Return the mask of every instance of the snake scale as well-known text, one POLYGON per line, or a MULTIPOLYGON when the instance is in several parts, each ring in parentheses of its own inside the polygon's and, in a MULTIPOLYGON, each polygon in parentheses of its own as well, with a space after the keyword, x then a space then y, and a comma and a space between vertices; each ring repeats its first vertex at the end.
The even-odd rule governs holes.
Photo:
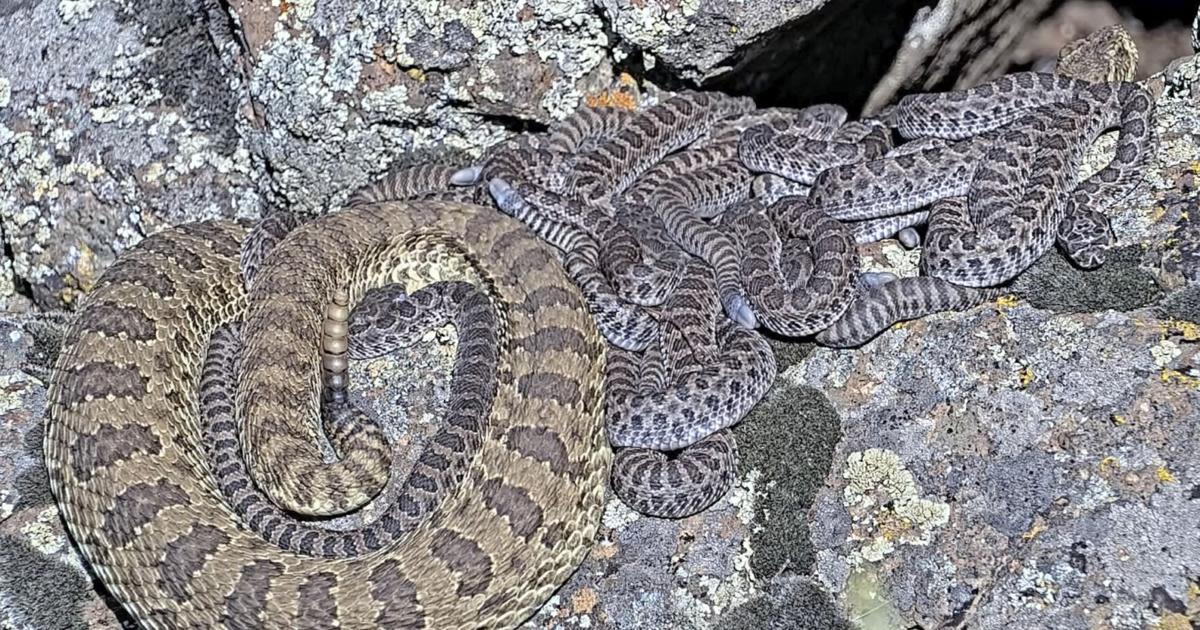
POLYGON ((731 485, 737 449, 728 430, 761 398, 776 374, 773 356, 755 326, 832 345, 857 345, 899 319, 978 304, 1057 241, 1082 266, 1099 265, 1111 237, 1101 210, 1125 195, 1154 145, 1148 125, 1153 103, 1131 83, 1089 84, 1030 73, 957 94, 909 96, 879 120, 849 121, 838 106, 756 110, 747 99, 687 92, 641 112, 582 110, 540 139, 523 138, 474 169, 429 165, 400 171, 353 196, 347 210, 304 224, 279 214, 255 225, 213 222, 182 226, 148 238, 114 264, 84 301, 67 337, 51 387, 45 458, 70 531, 111 591, 147 627, 511 627, 528 617, 579 563, 596 531, 613 445, 612 484, 619 497, 640 511, 680 517, 710 505, 731 485), (435 322, 452 320, 461 333, 445 421, 404 481, 388 481, 386 439, 367 416, 344 404, 344 360, 383 352, 435 322), (895 235, 911 246, 927 222, 925 276, 884 281, 859 272, 856 245, 895 235), (348 530, 328 530, 303 517, 345 513, 377 498, 388 483, 400 485, 399 498, 373 521, 348 530), (1121 127, 1115 163, 1083 182, 1072 181, 1083 150, 1101 130, 1121 127), (987 224, 1008 229, 1000 257, 973 250, 972 230, 987 224), (1049 200, 1048 211, 1022 212, 1031 201, 1049 200), (889 125, 910 141, 892 148, 889 125), (1039 179, 1051 162, 1062 172, 1039 179))
MULTIPOLYGON (((602 428, 604 344, 551 251, 516 222, 480 206, 428 201, 363 205, 299 226, 273 249, 247 294, 241 287, 239 253, 248 227, 228 222, 192 223, 149 237, 109 268, 84 302, 67 335, 50 391, 46 457, 52 484, 71 534, 110 590, 147 627, 311 628, 340 627, 471 628, 515 625, 531 614, 580 562, 597 528, 609 458, 602 428), (244 349, 238 395, 246 398, 247 435, 268 426, 256 454, 265 492, 292 511, 318 511, 348 501, 341 478, 361 463, 353 449, 331 467, 315 452, 316 398, 320 390, 319 346, 314 341, 334 289, 347 288, 354 303, 366 290, 398 281, 414 288, 450 278, 470 282, 486 294, 497 321, 495 371, 474 376, 491 381, 493 402, 478 408, 477 455, 433 516, 420 522, 395 542, 349 557, 319 544, 317 532, 291 532, 283 549, 240 526, 208 466, 198 416, 199 378, 211 336, 226 324, 241 321, 244 349)), ((484 392, 461 391, 469 403, 484 392)))

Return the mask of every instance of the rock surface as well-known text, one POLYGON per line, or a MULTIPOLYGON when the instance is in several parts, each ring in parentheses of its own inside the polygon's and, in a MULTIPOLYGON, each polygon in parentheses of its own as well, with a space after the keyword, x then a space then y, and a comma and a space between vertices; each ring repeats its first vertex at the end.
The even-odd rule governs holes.
MULTIPOLYGON (((529 628, 814 628, 932 627, 1183 628, 1200 618, 1200 466, 1193 451, 1200 432, 1200 145, 1200 59, 1174 66, 1159 104, 1160 152, 1155 169, 1113 220, 1122 248, 1101 270, 1082 274, 1051 255, 1020 279, 1016 299, 897 326, 859 350, 836 351, 791 343, 775 343, 781 376, 762 405, 736 430, 742 456, 738 487, 707 512, 678 522, 640 517, 611 496, 599 540, 584 565, 529 624, 529 628)), ((722 16, 749 15, 749 3, 704 3, 686 26, 639 43, 619 15, 667 4, 561 1, 510 13, 491 8, 500 4, 440 2, 452 19, 435 21, 429 5, 408 2, 385 20, 346 5, 231 3, 241 16, 241 48, 219 20, 185 2, 120 9, 103 2, 27 2, 0 9, 0 28, 43 35, 0 39, 0 57, 30 72, 0 67, 0 181, 9 311, 0 324, 0 628, 115 628, 129 622, 106 604, 66 538, 48 488, 40 453, 45 367, 52 360, 46 315, 16 313, 31 306, 69 304, 117 254, 148 233, 174 223, 212 216, 258 216, 267 200, 317 211, 385 167, 399 152, 442 144, 470 152, 510 132, 516 119, 546 122, 611 83, 610 30, 630 59, 647 55, 681 78, 717 77, 728 58, 679 47, 689 32, 741 55, 771 26, 738 24, 752 35, 721 37, 722 16), (359 42, 329 37, 355 19, 372 22, 359 42), (542 75, 544 83, 511 84, 513 62, 542 75), (571 66, 590 50, 603 53, 594 66, 571 66), (491 74, 478 61, 494 45, 491 74), (486 95, 464 101, 464 89, 486 95)), ((417 445, 445 392, 427 376, 448 369, 449 347, 432 339, 395 360, 355 365, 354 382, 389 421, 394 440, 417 445)), ((873 249, 874 268, 911 269, 914 254, 888 242, 873 249)), ((778 12, 781 23, 845 19, 815 6, 808 18, 778 12)))
POLYGON ((693 84, 758 95, 765 104, 840 101, 855 110, 887 73, 872 102, 884 101, 900 87, 940 81, 962 60, 1011 44, 1009 33, 1047 0, 1004 0, 979 13, 958 2, 949 22, 920 9, 922 3, 755 0, 511 0, 378 3, 292 1, 218 3, 214 0, 178 3, 28 0, 0 8, 0 109, 0 230, 6 249, 0 264, 0 298, 8 310, 67 307, 121 251, 164 226, 216 216, 257 217, 272 207, 316 214, 336 205, 403 156, 436 148, 474 154, 518 130, 560 118, 584 101, 622 98, 607 91, 624 69, 669 88, 693 84), (888 72, 906 32, 919 33, 938 55, 888 72), (1002 8, 1018 5, 1024 10, 998 16, 1002 8))

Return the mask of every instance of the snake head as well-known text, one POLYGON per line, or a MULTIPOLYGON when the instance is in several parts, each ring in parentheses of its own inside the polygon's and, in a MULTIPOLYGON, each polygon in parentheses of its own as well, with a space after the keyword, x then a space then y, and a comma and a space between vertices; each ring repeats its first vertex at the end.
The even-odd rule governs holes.
POLYGON ((509 215, 516 215, 524 203, 523 199, 514 187, 501 177, 495 177, 488 181, 488 189, 496 204, 499 209, 509 215))
POLYGON ((450 180, 451 184, 458 186, 469 186, 474 185, 480 182, 483 170, 483 165, 473 165, 461 169, 452 174, 450 180))
POLYGON ((735 293, 723 296, 721 300, 724 309, 729 318, 747 329, 754 329, 758 326, 756 316, 748 301, 744 296, 735 293))

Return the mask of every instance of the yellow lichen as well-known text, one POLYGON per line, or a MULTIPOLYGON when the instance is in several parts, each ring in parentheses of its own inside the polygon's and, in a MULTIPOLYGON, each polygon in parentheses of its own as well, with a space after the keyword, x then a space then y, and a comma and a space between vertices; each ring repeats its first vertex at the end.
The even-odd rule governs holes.
POLYGON ((1018 299, 1015 295, 1007 294, 996 298, 995 303, 998 308, 1002 311, 1016 307, 1018 303, 1018 299))
POLYGON ((1038 518, 1028 531, 1022 533, 1022 539, 1027 540, 1032 540, 1049 528, 1041 518, 1038 518))
POLYGON ((1102 474, 1111 471, 1115 471, 1120 469, 1120 464, 1116 457, 1112 456, 1107 456, 1102 458, 1098 465, 1098 469, 1102 474))
POLYGON ((1164 326, 1164 334, 1180 336, 1183 341, 1189 342, 1200 341, 1200 324, 1186 320, 1180 320, 1172 318, 1167 320, 1164 326))
POLYGON ((1128 423, 1128 420, 1123 415, 1119 414, 1112 414, 1110 418, 1113 425, 1118 426, 1122 426, 1128 423))
POLYGON ((1159 465, 1156 469, 1155 474, 1156 478, 1159 482, 1164 484, 1173 483, 1177 483, 1177 480, 1171 472, 1164 466, 1159 465))
POLYGON ((1152 627, 1155 630, 1192 630, 1191 620, 1186 615, 1179 613, 1170 613, 1160 618, 1152 627))
POLYGON ((1028 366, 1024 366, 1018 374, 1018 387, 1021 389, 1026 389, 1034 379, 1035 375, 1032 369, 1028 366))
POLYGON ((1160 380, 1164 383, 1180 385, 1192 389, 1200 389, 1200 378, 1193 377, 1178 371, 1164 368, 1160 373, 1160 380))
POLYGON ((426 75, 421 69, 417 68, 411 68, 406 70, 406 74, 415 81, 422 82, 426 82, 426 75))
POLYGON ((95 269, 95 255, 93 250, 85 243, 81 243, 79 247, 79 255, 75 263, 73 274, 78 281, 81 289, 86 292, 94 286, 96 278, 95 269))

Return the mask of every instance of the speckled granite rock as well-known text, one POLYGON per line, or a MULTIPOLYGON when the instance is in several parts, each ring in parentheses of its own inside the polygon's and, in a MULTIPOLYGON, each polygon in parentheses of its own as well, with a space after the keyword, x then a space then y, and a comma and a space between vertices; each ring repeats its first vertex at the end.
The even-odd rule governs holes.
MULTIPOLYGON (((936 316, 896 327, 855 352, 819 349, 781 380, 816 387, 828 396, 841 419, 842 433, 828 486, 818 495, 811 515, 818 581, 851 605, 850 613, 872 609, 921 627, 1024 628, 1181 628, 1200 619, 1200 462, 1194 450, 1200 433, 1200 316, 1196 306, 1197 269, 1192 228, 1200 198, 1195 181, 1200 169, 1200 109, 1196 109, 1195 75, 1200 57, 1175 67, 1159 109, 1160 153, 1151 175, 1113 218, 1121 248, 1099 272, 1079 272, 1055 255, 1044 258, 1014 285, 1019 301, 994 303, 964 314, 936 316)), ((909 255, 884 245, 897 260, 909 255)))
POLYGON ((0 222, 7 254, 0 259, 0 299, 8 310, 67 306, 121 250, 167 225, 214 216, 256 217, 269 206, 316 214, 336 205, 403 156, 435 148, 475 154, 517 130, 563 117, 587 97, 604 100, 623 69, 668 88, 694 84, 761 96, 763 103, 837 101, 858 108, 885 73, 905 86, 940 78, 966 56, 1008 46, 1008 35, 1040 0, 1004 0, 983 11, 958 10, 944 23, 916 2, 850 2, 762 0, 521 0, 388 2, 199 0, 179 3, 100 0, 29 0, 0 7, 0 222), (920 31, 929 45, 946 40, 934 63, 890 68, 905 36, 920 31), (1015 3, 1025 12, 1003 11, 1015 3))

